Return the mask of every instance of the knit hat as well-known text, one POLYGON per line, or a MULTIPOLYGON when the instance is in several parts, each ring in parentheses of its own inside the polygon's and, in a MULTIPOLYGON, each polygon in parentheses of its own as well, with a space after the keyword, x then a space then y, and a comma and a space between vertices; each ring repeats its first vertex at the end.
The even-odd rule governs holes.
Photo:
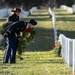
POLYGON ((28 22, 31 23, 33 25, 37 25, 37 22, 33 19, 32 19, 28 22))

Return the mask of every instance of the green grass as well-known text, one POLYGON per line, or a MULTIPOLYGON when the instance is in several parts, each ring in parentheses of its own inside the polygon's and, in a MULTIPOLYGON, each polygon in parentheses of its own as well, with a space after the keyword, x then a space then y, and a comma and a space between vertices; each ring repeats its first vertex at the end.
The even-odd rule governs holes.
POLYGON ((54 9, 54 11, 56 15, 56 22, 57 20, 56 24, 58 31, 58 35, 61 33, 70 38, 74 38, 73 39, 75 38, 75 14, 73 14, 69 12, 65 11, 67 10, 61 9, 54 9))
MULTIPOLYGON (((55 57, 55 56, 52 51, 48 51, 46 52, 25 52, 23 55, 24 60, 22 60, 20 61, 17 57, 17 63, 15 64, 2 64, 1 60, 0 63, 0 74, 3 75, 72 75, 72 69, 67 67, 66 63, 65 65, 64 62, 61 57, 55 57)), ((3 52, 2 55, 0 55, 1 56, 3 57, 3 52)))
MULTIPOLYGON (((52 49, 54 48, 52 48, 54 45, 54 39, 53 24, 51 20, 49 15, 48 10, 44 10, 40 9, 42 10, 38 10, 34 12, 33 12, 31 16, 28 16, 22 19, 23 20, 27 21, 32 18, 35 18, 33 19, 37 20, 38 24, 35 28, 36 30, 36 35, 37 33, 35 40, 35 42, 30 44, 29 46, 25 48, 25 51, 22 56, 25 59, 23 60, 18 60, 20 59, 16 58, 16 64, 3 64, 2 61, 4 52, 2 50, 0 53, 0 75, 72 75, 72 68, 70 67, 66 67, 68 66, 64 63, 64 59, 63 61, 62 57, 56 57, 55 54, 54 54, 52 49)), ((58 22, 56 22, 59 33, 63 33, 67 35, 68 36, 72 37, 71 34, 67 33, 72 30, 74 33, 74 21, 69 21, 74 19, 75 17, 73 16, 68 12, 64 10, 60 9, 54 9, 55 13, 56 13, 57 21, 58 22), (67 14, 66 18, 67 17, 73 17, 73 18, 72 19, 65 18, 65 14, 67 14), (73 27, 70 26, 72 25, 73 27)), ((1 23, 5 20, 4 19, 0 21, 2 22, 1 23)), ((72 31, 71 33, 73 34, 72 31)))

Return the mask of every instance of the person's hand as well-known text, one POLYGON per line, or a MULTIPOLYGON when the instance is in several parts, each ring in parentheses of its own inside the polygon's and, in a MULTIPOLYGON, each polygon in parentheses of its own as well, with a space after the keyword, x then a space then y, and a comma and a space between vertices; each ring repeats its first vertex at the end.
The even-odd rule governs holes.
POLYGON ((22 39, 20 35, 16 37, 18 38, 16 39, 21 40, 22 39))

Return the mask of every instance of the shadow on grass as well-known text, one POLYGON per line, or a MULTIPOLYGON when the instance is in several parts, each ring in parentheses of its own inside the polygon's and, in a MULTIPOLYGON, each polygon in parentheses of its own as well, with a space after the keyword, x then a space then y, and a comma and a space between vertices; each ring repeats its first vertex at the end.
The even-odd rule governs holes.
MULTIPOLYGON (((36 18, 34 17, 32 18, 38 21, 51 21, 51 20, 50 16, 49 18, 36 18)), ((33 19, 29 17, 29 18, 24 19, 26 18, 24 18, 20 20, 26 21, 31 20, 29 19, 33 19)))
POLYGON ((59 9, 53 9, 54 12, 66 12, 68 10, 61 9, 57 8, 59 9))
POLYGON ((74 16, 75 14, 68 14, 56 13, 56 15, 63 16, 74 16))
POLYGON ((34 43, 32 43, 24 49, 26 50, 24 51, 49 51, 53 48, 54 42, 54 38, 53 29, 49 29, 41 28, 36 28, 36 37, 34 41, 34 43))
POLYGON ((0 21, 5 21, 7 19, 4 18, 2 19, 0 19, 0 21))
POLYGON ((34 12, 38 14, 39 13, 44 13, 48 11, 48 9, 39 9, 35 11, 34 12))
POLYGON ((60 18, 56 18, 56 21, 75 21, 75 17, 60 17, 62 18, 58 17, 60 18))
POLYGON ((27 21, 33 18, 34 19, 38 21, 51 21, 53 19, 51 19, 49 14, 41 14, 43 15, 39 14, 33 14, 25 18, 23 18, 20 20, 27 21))
MULTIPOLYGON (((53 35, 54 32, 53 31, 55 30, 51 29, 39 28, 35 28, 36 30, 36 36, 34 42, 33 42, 28 46, 25 48, 25 51, 49 51, 53 48, 54 44, 54 33, 53 35)), ((4 50, 4 46, 3 48, 4 44, 3 43, 2 47, 0 44, 0 50, 4 50)))
POLYGON ((0 21, 6 21, 7 17, 3 17, 5 18, 0 19, 0 21))
MULTIPOLYGON (((45 60, 37 60, 39 61, 35 60, 34 61, 29 59, 30 60, 25 60, 31 63, 42 64, 64 64, 64 60, 63 62, 62 59, 54 59, 52 58, 48 60, 47 59, 45 60)), ((22 62, 23 65, 25 62, 22 62)), ((15 67, 14 66, 14 68, 15 68, 15 67)))
POLYGON ((64 21, 75 21, 75 14, 69 13, 65 13, 68 11, 64 10, 60 11, 62 10, 54 10, 56 15, 56 21, 61 21, 59 20, 64 21), (64 11, 65 11, 65 12, 64 13, 64 11), (58 16, 60 17, 57 17, 58 16))
POLYGON ((33 14, 29 16, 35 16, 33 17, 40 16, 49 16, 49 14, 33 14))
POLYGON ((58 37, 59 35, 59 34, 63 34, 67 37, 73 39, 75 39, 75 31, 67 31, 59 30, 57 31, 58 33, 58 37))
POLYGON ((47 64, 49 63, 50 65, 51 63, 54 64, 60 64, 58 63, 62 64, 65 63, 61 60, 62 61, 53 61, 55 60, 51 61, 50 60, 48 61, 37 61, 36 63, 44 64, 42 63, 47 64))

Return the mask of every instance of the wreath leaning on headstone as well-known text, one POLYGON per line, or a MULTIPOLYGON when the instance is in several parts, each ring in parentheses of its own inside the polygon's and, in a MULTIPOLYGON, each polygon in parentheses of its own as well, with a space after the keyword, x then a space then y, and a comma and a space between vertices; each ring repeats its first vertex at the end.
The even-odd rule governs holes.
POLYGON ((61 45, 59 41, 57 41, 55 45, 54 47, 53 45, 54 52, 56 55, 57 56, 61 56, 61 45))

